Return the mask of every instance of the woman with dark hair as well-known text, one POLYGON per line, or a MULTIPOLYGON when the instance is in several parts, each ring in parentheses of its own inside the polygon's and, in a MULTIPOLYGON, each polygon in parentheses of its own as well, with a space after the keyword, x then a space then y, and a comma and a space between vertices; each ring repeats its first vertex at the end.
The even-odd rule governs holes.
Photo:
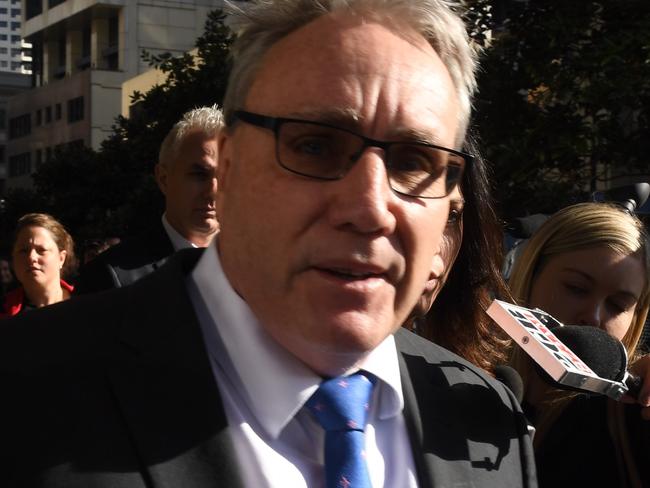
POLYGON ((476 157, 463 176, 460 194, 450 202, 450 215, 441 252, 443 272, 432 272, 436 281, 435 286, 429 286, 413 315, 427 314, 416 320, 416 329, 419 334, 463 357, 492 374, 494 367, 507 361, 508 339, 498 326, 484 313, 494 297, 509 299, 510 295, 500 272, 503 250, 503 237, 502 228, 494 209, 493 200, 489 191, 488 174, 485 161, 480 157, 475 141, 469 139, 465 150, 476 157))
POLYGON ((27 310, 41 307, 69 299, 73 288, 62 278, 73 271, 75 266, 74 245, 73 240, 62 224, 49 215, 40 213, 25 214, 19 219, 16 227, 12 253, 14 271, 21 286, 8 293, 5 300, 3 317, 12 316, 27 310))

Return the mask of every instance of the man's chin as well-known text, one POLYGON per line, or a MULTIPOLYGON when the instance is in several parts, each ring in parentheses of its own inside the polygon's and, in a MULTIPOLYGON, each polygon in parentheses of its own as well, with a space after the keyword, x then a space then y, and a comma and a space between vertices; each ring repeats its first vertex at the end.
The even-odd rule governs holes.
POLYGON ((215 217, 208 219, 204 219, 199 222, 196 222, 194 226, 194 232, 205 236, 213 234, 219 230, 219 224, 215 217))
POLYGON ((332 350, 347 354, 364 353, 372 350, 387 337, 394 332, 394 328, 392 321, 389 323, 384 316, 374 316, 366 314, 357 314, 353 312, 337 317, 331 319, 327 327, 327 341, 332 350))
POLYGON ((338 327, 334 330, 330 330, 330 334, 325 337, 311 337, 303 338, 307 343, 298 346, 294 354, 316 372, 326 376, 338 376, 353 368, 361 361, 384 340, 386 336, 368 332, 359 328, 349 327, 338 327))

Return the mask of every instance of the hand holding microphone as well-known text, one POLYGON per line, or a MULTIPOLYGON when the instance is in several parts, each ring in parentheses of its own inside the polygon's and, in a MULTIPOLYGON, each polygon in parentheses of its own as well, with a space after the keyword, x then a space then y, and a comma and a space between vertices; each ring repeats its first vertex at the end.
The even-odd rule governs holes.
POLYGON ((629 403, 638 403, 642 405, 641 416, 646 420, 650 420, 650 355, 645 355, 634 362, 630 367, 634 375, 639 378, 640 388, 640 394, 634 395, 631 394, 632 389, 625 395, 621 399, 622 402, 629 403))

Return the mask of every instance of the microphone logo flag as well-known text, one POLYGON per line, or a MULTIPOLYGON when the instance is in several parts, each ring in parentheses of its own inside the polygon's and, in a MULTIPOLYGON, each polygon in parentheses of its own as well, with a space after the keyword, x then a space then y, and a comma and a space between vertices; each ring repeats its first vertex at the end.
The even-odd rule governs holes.
POLYGON ((617 400, 628 390, 624 383, 610 380, 599 376, 553 333, 552 329, 564 325, 544 311, 537 309, 530 309, 512 304, 499 300, 494 300, 486 312, 553 380, 560 384, 571 388, 593 393, 603 394, 617 400))

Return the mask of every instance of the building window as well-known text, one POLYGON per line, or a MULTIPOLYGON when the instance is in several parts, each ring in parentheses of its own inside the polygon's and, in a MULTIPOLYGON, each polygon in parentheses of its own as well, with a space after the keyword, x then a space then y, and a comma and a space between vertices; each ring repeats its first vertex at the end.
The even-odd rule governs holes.
POLYGON ((0 67, 5 67, 5 69, 8 65, 8 62, 4 60, 1 60, 0 63, 0 67))
POLYGON ((26 19, 29 19, 42 13, 42 0, 26 0, 26 19))
POLYGON ((55 120, 60 120, 62 117, 62 108, 61 103, 56 103, 55 108, 55 120))
POLYGON ((13 43, 17 43, 21 41, 21 36, 19 35, 11 35, 11 42, 13 43))
POLYGON ((21 15, 21 10, 18 8, 12 8, 11 11, 11 15, 12 17, 16 17, 21 15))
POLYGON ((22 49, 20 48, 12 48, 11 51, 11 56, 15 57, 16 56, 20 56, 22 53, 22 49))
POLYGON ((51 8, 56 6, 60 4, 65 2, 65 0, 48 0, 48 7, 51 8))
POLYGON ((6 47, 0 47, 0 54, 7 54, 8 52, 8 48, 6 47))
POLYGON ((82 32, 82 43, 81 56, 77 62, 77 66, 80 70, 84 70, 90 68, 91 64, 91 32, 90 28, 84 28, 82 32))
POLYGON ((8 27, 8 22, 6 21, 0 21, 0 28, 4 28, 8 27))
POLYGON ((35 126, 41 126, 42 122, 42 111, 43 110, 39 109, 36 111, 35 118, 35 126))
POLYGON ((21 26, 21 23, 19 22, 13 22, 12 20, 11 25, 11 29, 12 31, 19 30, 21 26))
POLYGON ((0 41, 5 41, 9 38, 8 37, 6 34, 0 34, 0 41))
POLYGON ((31 173, 31 156, 29 152, 9 157, 9 177, 15 177, 31 173))
POLYGON ((20 116, 12 118, 9 122, 9 138, 13 139, 25 136, 31 133, 31 114, 25 114, 20 116))
POLYGON ((52 111, 51 106, 47 106, 45 110, 45 123, 50 123, 52 120, 52 111))
POLYGON ((11 63, 11 70, 17 70, 21 69, 22 66, 22 62, 18 61, 14 62, 13 60, 11 63))
POLYGON ((8 10, 7 8, 0 8, 0 14, 7 14, 8 10))
POLYGON ((118 15, 108 18, 108 47, 104 49, 102 53, 105 60, 106 69, 111 70, 119 70, 119 20, 118 15))
POLYGON ((84 97, 82 96, 67 101, 68 105, 67 109, 68 117, 68 123, 76 122, 84 119, 84 97))

